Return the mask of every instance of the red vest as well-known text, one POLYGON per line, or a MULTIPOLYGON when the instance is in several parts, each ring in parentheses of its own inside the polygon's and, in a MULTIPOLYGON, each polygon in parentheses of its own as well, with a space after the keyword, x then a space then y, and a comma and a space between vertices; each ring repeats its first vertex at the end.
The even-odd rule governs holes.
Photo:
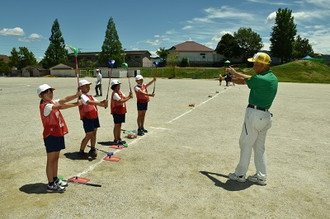
MULTIPOLYGON (((112 92, 111 101, 111 114, 124 114, 128 111, 126 109, 126 105, 125 103, 121 103, 118 101, 113 99, 113 97, 116 92, 112 92)), ((119 90, 118 93, 121 99, 125 98, 124 97, 124 96, 119 90)))
MULTIPOLYGON (((41 118, 43 125, 44 129, 43 133, 43 137, 46 138, 51 135, 52 136, 61 137, 68 133, 68 129, 64 119, 60 111, 58 110, 51 110, 50 114, 48 116, 44 116, 44 111, 45 107, 48 103, 44 102, 45 103, 41 103, 39 107, 40 111, 41 118)), ((53 100, 50 103, 54 104, 53 100)))
MULTIPOLYGON (((80 105, 79 107, 80 119, 84 119, 85 118, 90 119, 94 119, 98 118, 98 116, 97 107, 94 105, 89 105, 88 102, 85 106, 85 104, 80 105)), ((94 101, 94 98, 90 95, 88 95, 84 94, 92 101, 94 101)))
MULTIPOLYGON (((149 102, 149 96, 143 94, 143 93, 135 91, 136 96, 138 104, 139 103, 144 103, 149 102)), ((140 86, 139 85, 135 85, 140 88, 140 90, 146 93, 148 93, 147 88, 145 84, 144 84, 140 86)))

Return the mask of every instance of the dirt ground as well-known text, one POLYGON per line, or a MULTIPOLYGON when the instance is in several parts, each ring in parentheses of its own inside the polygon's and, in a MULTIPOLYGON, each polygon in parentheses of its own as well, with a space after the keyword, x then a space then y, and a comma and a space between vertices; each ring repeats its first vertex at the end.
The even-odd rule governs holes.
MULTIPOLYGON (((47 179, 45 173, 46 155, 42 138, 42 126, 39 114, 39 99, 35 90, 41 83, 47 83, 56 88, 54 98, 61 98, 75 93, 76 78, 0 78, 0 144, 1 159, 0 180, 0 218, 199 218, 330 218, 330 201, 328 185, 330 180, 330 139, 330 85, 320 84, 306 84, 280 83, 277 97, 271 110, 274 115, 273 126, 270 130, 266 142, 266 149, 268 160, 268 185, 261 186, 250 183, 239 183, 228 180, 228 173, 233 172, 239 157, 238 141, 246 107, 249 89, 245 86, 219 86, 217 80, 167 79, 157 79, 156 96, 151 99, 146 117, 146 127, 150 132, 144 136, 133 139, 125 139, 129 144, 128 148, 120 150, 110 148, 102 143, 113 140, 113 122, 109 109, 99 108, 100 126, 97 138, 98 157, 94 160, 79 160, 76 155, 84 134, 77 107, 62 111, 70 131, 65 137, 66 149, 61 152, 59 164, 59 174, 67 178, 74 176, 88 177, 91 183, 101 184, 102 188, 71 183, 64 194, 46 194, 47 179), (118 162, 104 161, 105 152, 112 151, 122 159, 118 162), (187 106, 195 103, 195 108, 187 106)), ((136 120, 137 114, 135 98, 127 103, 128 111, 123 129, 131 130, 136 129, 136 120)), ((127 95, 128 91, 127 78, 122 78, 122 89, 127 95)), ((252 157, 248 175, 254 174, 255 169, 252 157)), ((107 79, 104 80, 102 93, 106 93, 107 79)), ((90 94, 95 94, 93 83, 90 94)), ((86 78, 94 83, 96 78, 86 78)), ((135 84, 133 78, 130 83, 135 84)))

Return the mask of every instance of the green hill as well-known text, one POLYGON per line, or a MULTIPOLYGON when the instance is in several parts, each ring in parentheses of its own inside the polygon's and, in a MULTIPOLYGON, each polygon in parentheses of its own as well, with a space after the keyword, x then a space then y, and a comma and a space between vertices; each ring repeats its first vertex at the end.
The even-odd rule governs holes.
MULTIPOLYGON (((289 82, 312 83, 330 83, 330 67, 324 64, 307 60, 299 60, 284 64, 270 67, 278 78, 280 82, 289 82)), ((224 76, 225 72, 224 67, 216 68, 199 68, 187 67, 183 68, 179 67, 171 68, 168 67, 164 68, 159 68, 157 73, 157 77, 178 78, 183 78, 206 79, 217 78, 220 73, 224 76)), ((152 77, 156 73, 155 69, 145 68, 141 70, 141 75, 148 77, 152 77)), ((253 68, 235 68, 239 71, 242 71, 243 73, 251 75, 255 74, 253 68)))
POLYGON ((300 61, 296 61, 288 63, 281 65, 271 67, 273 71, 279 79, 280 81, 284 82, 293 82, 316 83, 330 83, 330 69, 327 65, 316 62, 305 60, 298 60, 300 61))

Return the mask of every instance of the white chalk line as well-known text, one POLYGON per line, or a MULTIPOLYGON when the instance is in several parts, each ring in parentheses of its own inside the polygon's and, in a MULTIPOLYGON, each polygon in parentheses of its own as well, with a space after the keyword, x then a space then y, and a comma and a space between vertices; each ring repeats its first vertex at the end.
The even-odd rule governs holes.
MULTIPOLYGON (((197 105, 193 108, 187 111, 171 120, 166 123, 171 123, 188 114, 194 110, 195 109, 203 105, 209 101, 215 98, 219 95, 227 91, 229 88, 226 89, 221 91, 217 93, 213 96, 208 99, 197 105)), ((82 172, 77 174, 76 176, 79 176, 84 175, 93 170, 100 164, 104 161, 103 157, 100 161, 90 166, 82 172)), ((135 144, 143 138, 146 136, 142 136, 140 137, 133 140, 133 141, 129 143, 130 147, 135 144)), ((153 127, 154 129, 159 130, 168 130, 170 129, 159 127, 153 127)), ((121 150, 118 149, 113 152, 114 154, 118 153, 123 150, 121 150)), ((150 134, 153 132, 149 133, 150 134)))
POLYGON ((193 108, 187 111, 171 120, 166 123, 171 123, 180 118, 190 113, 195 109, 203 105, 209 101, 215 98, 219 95, 227 91, 230 88, 223 90, 215 95, 204 101, 193 108))
MULTIPOLYGON (((78 176, 79 177, 88 173, 88 172, 92 171, 100 164, 105 161, 102 157, 102 159, 100 161, 90 166, 86 169, 80 173, 79 173, 74 176, 78 176)), ((138 142, 147 135, 143 135, 145 136, 139 136, 139 138, 135 138, 132 142, 129 143, 129 147, 131 147, 138 142)), ((150 128, 158 130, 168 130, 170 129, 159 127, 150 127, 150 128)), ((113 154, 115 154, 119 153, 124 150, 126 149, 118 149, 114 151, 113 150, 113 154)), ((147 134, 152 134, 152 132, 151 132, 147 134)))

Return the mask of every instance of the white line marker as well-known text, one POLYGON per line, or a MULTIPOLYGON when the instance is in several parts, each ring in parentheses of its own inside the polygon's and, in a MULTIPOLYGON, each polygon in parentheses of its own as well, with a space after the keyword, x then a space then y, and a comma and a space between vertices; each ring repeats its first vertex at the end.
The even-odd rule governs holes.
MULTIPOLYGON (((175 118, 167 122, 168 123, 172 123, 173 121, 177 120, 187 114, 193 111, 195 107, 196 108, 199 107, 211 100, 213 99, 222 93, 226 92, 229 89, 227 89, 217 93, 212 97, 203 102, 199 104, 193 108, 189 110, 175 118)), ((103 158, 100 161, 90 166, 82 172, 76 175, 76 176, 80 176, 86 174, 91 171, 93 170, 100 164, 104 161, 103 158)), ((130 147, 142 139, 145 136, 140 136, 140 137, 135 139, 131 142, 129 143, 130 147)), ((151 127, 152 129, 161 130, 169 130, 171 129, 160 127, 151 127)), ((123 150, 117 150, 113 152, 114 154, 118 153, 123 150)), ((190 147, 185 147, 188 148, 190 147)))
MULTIPOLYGON (((102 159, 100 161, 90 166, 82 172, 75 175, 79 177, 80 176, 86 174, 91 171, 93 170, 100 164, 104 161, 102 157, 102 159)), ((129 147, 133 147, 131 146, 137 143, 137 142, 141 140, 144 136, 142 136, 140 137, 135 139, 131 142, 129 143, 129 147)), ((113 154, 116 154, 122 151, 122 150, 117 149, 117 150, 114 151, 113 154)))
POLYGON ((171 120, 166 123, 171 123, 176 120, 182 117, 191 112, 196 108, 201 106, 211 100, 215 98, 219 95, 227 91, 229 89, 225 89, 227 90, 224 90, 218 93, 212 97, 203 102, 199 104, 193 108, 187 111, 171 120))
POLYGON ((158 130, 171 130, 168 128, 158 127, 154 127, 150 126, 150 128, 158 130))

